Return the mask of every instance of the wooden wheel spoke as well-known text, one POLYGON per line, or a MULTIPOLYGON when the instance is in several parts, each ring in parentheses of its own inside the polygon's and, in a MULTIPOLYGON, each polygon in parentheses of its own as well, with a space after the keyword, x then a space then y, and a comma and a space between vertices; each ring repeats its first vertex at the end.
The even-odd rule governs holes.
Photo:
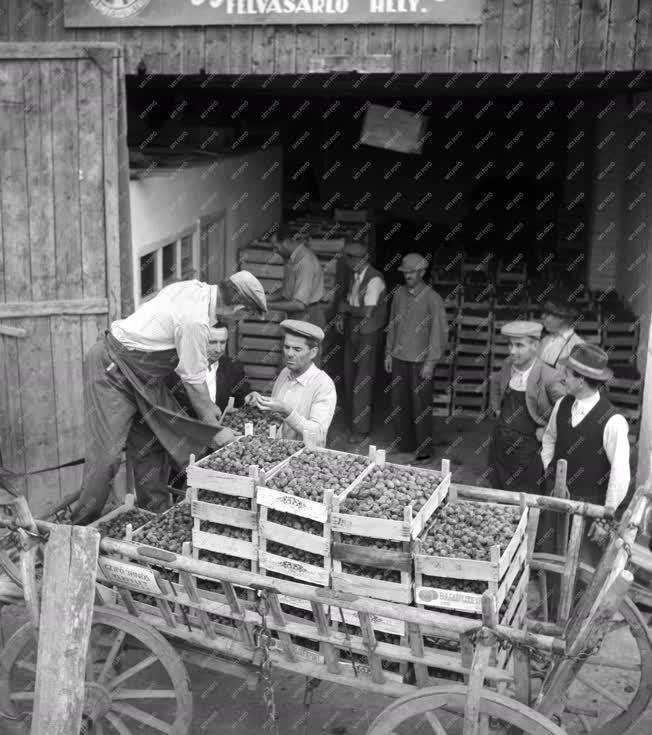
POLYGON ((142 671, 158 661, 158 656, 151 654, 145 658, 145 659, 129 668, 109 682, 108 688, 112 690, 122 683, 136 674, 142 671))
POLYGON ((627 705, 622 703, 613 693, 584 674, 580 671, 577 675, 577 679, 583 684, 597 693, 620 709, 623 712, 627 710, 627 705))
POLYGON ((126 636, 126 631, 118 631, 118 632, 112 644, 106 659, 101 670, 97 680, 100 684, 104 683, 119 651, 123 643, 126 636))
POLYGON ((122 719, 118 717, 111 712, 106 712, 105 717, 110 724, 116 732, 120 735, 132 735, 131 730, 123 723, 122 719))
POLYGON ((132 699, 173 699, 177 696, 175 690, 155 689, 121 689, 112 691, 112 700, 116 701, 132 699))
POLYGON ((602 656, 596 655, 584 661, 583 666, 600 666, 612 669, 617 669, 625 671, 641 671, 641 664, 632 664, 618 663, 614 662, 609 659, 602 656))
POLYGON ((129 704, 123 703, 115 703, 112 707, 113 711, 135 720, 168 735, 172 735, 172 729, 170 725, 162 720, 151 714, 143 711, 129 704))
POLYGON ((431 711, 425 713, 425 718, 428 723, 435 734, 436 735, 447 735, 447 733, 436 714, 431 711))

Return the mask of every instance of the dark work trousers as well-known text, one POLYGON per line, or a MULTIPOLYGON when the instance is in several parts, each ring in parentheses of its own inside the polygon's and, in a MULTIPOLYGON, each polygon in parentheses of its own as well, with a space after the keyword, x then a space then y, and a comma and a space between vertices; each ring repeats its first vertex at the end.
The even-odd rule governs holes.
POLYGON ((422 362, 408 362, 392 357, 392 413, 397 433, 396 438, 399 450, 405 452, 416 451, 417 455, 430 455, 432 451, 432 401, 433 389, 432 380, 424 380, 419 376, 423 366, 422 362))
POLYGON ((361 334, 356 328, 361 321, 348 315, 345 318, 344 333, 344 380, 346 403, 347 408, 351 411, 351 427, 352 431, 363 434, 369 434, 371 430, 372 407, 374 384, 376 375, 378 356, 384 330, 377 330, 369 334, 361 334))
POLYGON ((145 421, 137 416, 133 421, 127 440, 127 456, 134 475, 134 482, 137 501, 138 506, 158 513, 162 512, 168 508, 170 503, 170 495, 167 489, 169 481, 172 462, 168 453, 159 442, 145 421))

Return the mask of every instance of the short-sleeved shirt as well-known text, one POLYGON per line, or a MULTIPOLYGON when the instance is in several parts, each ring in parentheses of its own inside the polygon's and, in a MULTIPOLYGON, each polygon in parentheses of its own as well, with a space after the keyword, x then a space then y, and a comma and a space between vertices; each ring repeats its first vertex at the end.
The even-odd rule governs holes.
POLYGON ((128 349, 150 352, 176 349, 180 360, 175 371, 183 381, 190 384, 205 384, 208 366, 207 349, 209 338, 209 327, 215 323, 215 313, 220 295, 218 287, 193 280, 174 283, 164 288, 151 299, 143 304, 130 317, 112 322, 110 333, 128 349))
POLYGON ((324 289, 323 270, 316 255, 303 244, 299 244, 295 249, 285 265, 282 292, 283 299, 291 301, 299 301, 307 306, 321 301, 324 295, 324 289))

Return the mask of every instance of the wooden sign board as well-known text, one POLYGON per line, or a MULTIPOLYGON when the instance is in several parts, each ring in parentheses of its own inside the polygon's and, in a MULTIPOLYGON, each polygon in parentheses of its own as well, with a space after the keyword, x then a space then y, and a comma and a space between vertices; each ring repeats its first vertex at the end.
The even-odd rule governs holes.
POLYGON ((484 0, 64 0, 64 23, 67 28, 95 27, 178 26, 256 25, 399 24, 481 25, 484 0))
POLYGON ((150 568, 113 559, 102 558, 98 560, 98 565, 107 582, 113 583, 121 587, 128 587, 139 592, 160 595, 161 590, 156 578, 155 572, 150 568))

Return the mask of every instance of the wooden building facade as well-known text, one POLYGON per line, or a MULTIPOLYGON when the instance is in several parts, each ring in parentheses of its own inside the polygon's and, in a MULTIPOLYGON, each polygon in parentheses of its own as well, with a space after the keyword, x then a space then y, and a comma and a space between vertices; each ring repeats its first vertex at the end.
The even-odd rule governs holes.
POLYGON ((5 0, 0 9, 0 41, 112 41, 124 46, 126 73, 135 73, 141 68, 152 74, 259 74, 263 75, 304 74, 322 68, 373 70, 381 62, 383 71, 399 74, 466 73, 538 74, 644 70, 652 70, 652 9, 646 0, 485 0, 481 25, 307 25, 211 26, 203 27, 68 29, 64 27, 63 0, 5 0), (368 57, 387 56, 386 60, 368 57))

